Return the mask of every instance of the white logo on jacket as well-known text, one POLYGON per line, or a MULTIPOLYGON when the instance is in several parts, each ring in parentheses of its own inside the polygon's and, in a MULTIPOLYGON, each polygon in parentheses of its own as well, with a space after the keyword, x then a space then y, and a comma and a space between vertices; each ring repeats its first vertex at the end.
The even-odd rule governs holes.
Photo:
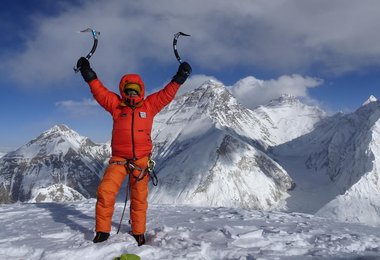
POLYGON ((147 116, 146 112, 139 112, 140 118, 146 118, 147 116))

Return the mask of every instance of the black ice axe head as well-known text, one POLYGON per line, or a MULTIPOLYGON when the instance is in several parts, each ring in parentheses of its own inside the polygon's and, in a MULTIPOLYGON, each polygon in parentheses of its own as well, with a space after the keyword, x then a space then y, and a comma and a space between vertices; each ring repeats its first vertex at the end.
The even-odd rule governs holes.
POLYGON ((186 34, 182 32, 177 32, 179 33, 174 34, 173 45, 174 55, 175 53, 176 58, 179 62, 181 65, 182 61, 177 50, 177 40, 179 37, 180 36, 191 36, 188 34, 186 34))
MULTIPOLYGON (((90 32, 92 35, 94 41, 93 44, 91 51, 87 54, 85 58, 88 60, 91 58, 95 51, 97 47, 98 41, 98 36, 101 33, 93 29, 89 28, 86 29, 79 32, 90 32)), ((73 68, 75 72, 76 73, 81 69, 75 66, 73 68)))

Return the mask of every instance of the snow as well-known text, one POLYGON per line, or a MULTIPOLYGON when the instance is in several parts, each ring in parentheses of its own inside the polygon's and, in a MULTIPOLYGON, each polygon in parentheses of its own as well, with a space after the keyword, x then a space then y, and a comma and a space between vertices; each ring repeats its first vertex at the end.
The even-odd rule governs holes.
POLYGON ((35 191, 34 190, 33 198, 28 202, 68 202, 82 200, 86 198, 81 194, 75 190, 65 185, 61 184, 55 184, 45 188, 41 188, 35 191))
POLYGON ((3 196, 0 191, 0 201, 4 203, 19 201, 28 201, 33 198, 30 196, 38 197, 38 201, 57 201, 59 198, 63 201, 81 199, 83 195, 87 198, 96 197, 96 189, 104 169, 105 161, 109 159, 111 151, 109 144, 96 144, 86 137, 81 136, 77 133, 64 125, 56 125, 44 132, 36 138, 14 151, 9 153, 0 159, 0 184, 8 190, 7 195, 3 196), (63 187, 69 188, 76 189, 62 194, 63 187), (61 187, 54 188, 54 184, 61 184, 61 187), (55 192, 61 193, 55 196, 55 192))
POLYGON ((372 102, 376 102, 377 100, 378 99, 374 96, 372 95, 362 104, 363 106, 367 105, 372 102))
POLYGON ((311 106, 304 104, 297 98, 293 96, 284 94, 277 99, 272 100, 264 106, 259 106, 253 110, 262 123, 263 122, 269 130, 271 134, 271 141, 277 145, 288 142, 298 137, 306 134, 312 131, 317 122, 326 117, 326 113, 316 106, 311 106))
POLYGON ((208 81, 191 93, 187 93, 178 97, 162 111, 155 118, 152 136, 155 144, 153 155, 157 162, 156 172, 160 177, 160 189, 153 190, 150 194, 150 200, 155 203, 176 204, 188 204, 199 206, 235 206, 268 210, 277 207, 281 207, 292 182, 283 168, 264 153, 260 148, 269 146, 269 131, 256 117, 254 112, 242 106, 220 82, 208 81))
POLYGON ((380 199, 379 177, 380 161, 380 102, 374 100, 351 114, 338 114, 320 121, 313 131, 287 143, 274 147, 273 156, 288 173, 297 185, 293 191, 289 192, 290 197, 286 200, 288 211, 304 212, 341 221, 359 222, 379 226, 380 199))
POLYGON ((69 149, 72 148, 76 150, 80 149, 81 145, 86 142, 87 138, 81 136, 77 133, 65 125, 56 125, 44 132, 38 137, 27 144, 19 148, 16 152, 21 153, 25 159, 31 159, 37 156, 42 152, 45 154, 66 154, 69 149))
MULTIPOLYGON (((356 172, 362 172, 363 176, 353 184, 350 188, 346 190, 344 194, 338 196, 331 201, 316 213, 319 215, 332 218, 339 220, 347 220, 365 223, 380 226, 380 220, 379 216, 380 202, 379 196, 380 192, 379 179, 379 174, 378 170, 380 167, 380 158, 374 155, 380 154, 380 121, 376 119, 375 122, 371 128, 371 136, 367 138, 369 140, 369 144, 363 141, 359 142, 356 148, 356 167, 354 168, 356 172), (366 154, 369 159, 361 158, 362 154, 366 154), (359 169, 364 169, 360 171, 359 169)), ((351 178, 355 178, 354 172, 347 177, 351 178)), ((338 184, 342 182, 339 178, 338 184)), ((371 104, 375 106, 377 104, 371 104)), ((380 115, 378 112, 378 118, 380 115)))
POLYGON ((222 207, 215 208, 163 205, 150 205, 148 212, 146 244, 139 248, 130 233, 126 215, 120 233, 116 234, 123 203, 117 202, 110 239, 102 243, 92 244, 94 220, 95 200, 91 199, 79 202, 67 203, 8 204, 0 206, 0 224, 2 228, 0 240, 0 259, 111 259, 124 253, 135 253, 143 259, 318 259, 357 259, 375 259, 380 256, 380 228, 333 221, 307 214, 295 213, 270 212, 222 207))
POLYGON ((55 126, 20 148, 1 158, 0 194, 6 202, 9 194, 19 195, 12 201, 45 202, 56 202, 0 205, 0 259, 100 259, 110 259, 123 253, 137 253, 145 259, 300 259, 311 258, 346 259, 380 257, 380 188, 379 181, 380 157, 380 103, 372 96, 356 111, 347 115, 339 114, 328 117, 317 107, 304 104, 296 97, 284 95, 264 106, 248 109, 240 104, 220 82, 208 81, 192 92, 178 97, 157 116, 152 136, 155 144, 154 158, 157 162, 156 172, 159 177, 159 186, 150 190, 148 218, 147 244, 139 248, 128 232, 130 228, 124 224, 122 234, 115 234, 123 204, 117 202, 111 239, 103 244, 92 244, 95 200, 85 200, 80 193, 95 196, 96 188, 110 154, 109 144, 97 145, 64 125, 55 126), (365 223, 372 226, 345 223, 344 221, 365 223), (5 193, 5 185, 9 185, 9 193, 5 193))

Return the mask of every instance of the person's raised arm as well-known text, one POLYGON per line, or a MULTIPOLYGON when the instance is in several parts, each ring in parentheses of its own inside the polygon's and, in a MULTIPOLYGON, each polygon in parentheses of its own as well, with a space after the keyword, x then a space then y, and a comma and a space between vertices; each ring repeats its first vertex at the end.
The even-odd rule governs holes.
POLYGON ((78 67, 83 78, 88 84, 95 99, 103 108, 112 114, 113 109, 120 103, 120 99, 118 95, 113 92, 108 90, 98 78, 97 75, 91 67, 89 62, 86 58, 82 57, 77 61, 77 69, 78 67))

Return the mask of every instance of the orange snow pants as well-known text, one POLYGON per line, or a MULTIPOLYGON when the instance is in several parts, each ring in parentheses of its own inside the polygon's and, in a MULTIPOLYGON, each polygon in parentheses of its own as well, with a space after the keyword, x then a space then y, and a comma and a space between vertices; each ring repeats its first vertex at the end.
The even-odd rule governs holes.
MULTIPOLYGON (((109 233, 111 230, 112 217, 117 194, 127 174, 132 174, 135 176, 130 176, 129 186, 130 184, 130 198, 131 202, 130 215, 133 235, 144 234, 146 229, 146 214, 148 206, 147 198, 148 196, 148 184, 149 178, 147 174, 143 179, 138 181, 136 177, 140 175, 140 171, 136 170, 136 169, 131 172, 127 171, 125 165, 119 164, 111 164, 114 162, 119 161, 121 162, 126 160, 115 156, 110 159, 110 164, 106 170, 97 191, 96 216, 96 232, 105 232, 109 233)), ((141 168, 146 168, 148 164, 149 158, 145 157, 133 162, 141 168)))

